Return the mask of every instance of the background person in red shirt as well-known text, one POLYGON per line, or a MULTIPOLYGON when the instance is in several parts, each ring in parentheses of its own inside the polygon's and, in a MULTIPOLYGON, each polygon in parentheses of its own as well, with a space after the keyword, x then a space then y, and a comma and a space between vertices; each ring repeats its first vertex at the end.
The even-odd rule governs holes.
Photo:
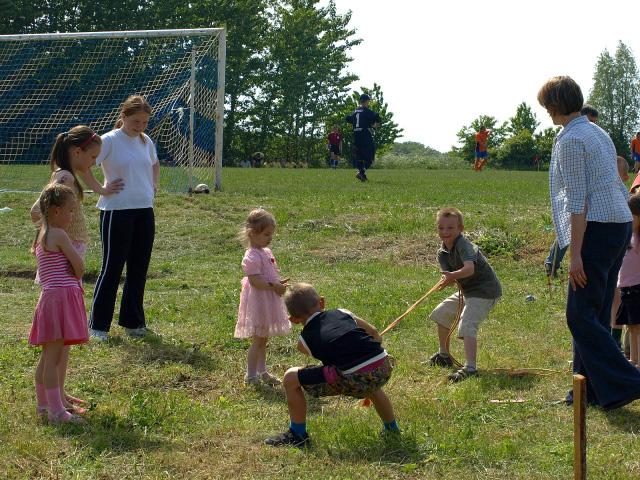
POLYGON ((340 158, 342 150, 342 146, 343 140, 342 134, 338 130, 338 126, 334 124, 332 130, 328 137, 328 148, 330 152, 330 167, 334 169, 337 168, 340 158))
POLYGON ((640 132, 637 132, 636 136, 631 140, 630 148, 631 150, 632 158, 634 162, 634 172, 637 173, 640 169, 640 132))
POLYGON ((486 164, 488 160, 488 152, 487 147, 488 143, 488 139, 490 132, 485 126, 481 126, 480 131, 476 133, 476 140, 475 155, 474 170, 481 171, 486 164))

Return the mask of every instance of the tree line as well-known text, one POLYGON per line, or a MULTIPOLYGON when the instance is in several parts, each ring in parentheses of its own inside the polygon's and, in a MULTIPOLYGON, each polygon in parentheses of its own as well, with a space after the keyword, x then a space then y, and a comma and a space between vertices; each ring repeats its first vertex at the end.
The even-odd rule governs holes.
POLYGON ((374 135, 381 154, 390 147, 402 131, 394 121, 379 84, 362 88, 354 93, 350 86, 359 79, 350 69, 352 48, 362 43, 355 30, 349 26, 351 12, 339 13, 333 0, 322 6, 318 0, 194 0, 187 2, 172 0, 123 0, 119 2, 95 2, 87 0, 48 0, 41 2, 26 0, 0 0, 0 34, 45 33, 120 30, 227 27, 224 143, 223 156, 225 165, 236 165, 256 151, 262 152, 271 160, 303 161, 313 166, 321 165, 327 157, 326 137, 333 123, 337 123, 345 134, 345 148, 350 146, 350 135, 344 117, 356 107, 360 93, 367 93, 372 97, 371 108, 380 112, 383 122, 374 135))
MULTIPOLYGON (((475 155, 475 134, 482 124, 491 130, 488 148, 493 166, 497 168, 524 169, 535 169, 550 161, 554 138, 559 131, 559 127, 537 130, 540 124, 530 106, 523 101, 517 108, 514 116, 500 125, 495 117, 488 115, 482 115, 475 119, 468 125, 462 127, 457 133, 458 145, 452 148, 452 153, 463 160, 472 163, 475 155)), ((606 49, 599 56, 594 70, 593 85, 586 102, 599 110, 598 124, 609 133, 619 155, 630 161, 630 140, 636 133, 640 113, 640 76, 633 53, 623 42, 619 42, 615 54, 611 55, 606 49)))

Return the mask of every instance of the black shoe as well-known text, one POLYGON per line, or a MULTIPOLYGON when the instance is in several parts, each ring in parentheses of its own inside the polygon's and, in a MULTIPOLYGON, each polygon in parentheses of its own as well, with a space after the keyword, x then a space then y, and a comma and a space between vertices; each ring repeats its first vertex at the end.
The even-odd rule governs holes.
POLYGON ((362 174, 361 179, 363 182, 368 181, 368 179, 366 175, 367 174, 362 174))
POLYGON ((356 179, 361 180, 359 181, 364 181, 362 176, 360 172, 359 171, 356 175, 356 179))
POLYGON ((290 428, 288 431, 276 436, 269 438, 265 440, 265 444, 271 446, 289 446, 299 448, 301 449, 310 447, 310 440, 308 434, 306 433, 302 436, 297 436, 290 428))
POLYGON ((432 356, 431 356, 428 363, 432 366, 449 367, 453 366, 453 361, 450 356, 443 356, 441 353, 437 352, 432 356))

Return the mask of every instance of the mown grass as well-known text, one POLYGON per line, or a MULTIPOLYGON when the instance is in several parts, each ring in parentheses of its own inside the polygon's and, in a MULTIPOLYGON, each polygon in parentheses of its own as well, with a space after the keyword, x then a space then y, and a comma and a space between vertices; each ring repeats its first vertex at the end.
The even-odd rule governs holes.
MULTIPOLYGON (((546 174, 533 172, 469 171, 372 171, 370 183, 358 184, 349 170, 224 170, 222 193, 191 197, 160 194, 156 204, 157 234, 146 295, 148 323, 160 336, 143 340, 128 339, 114 323, 110 343, 73 348, 68 389, 94 402, 86 426, 53 427, 36 422, 31 380, 38 353, 26 343, 38 291, 33 283, 34 261, 28 250, 33 236, 27 214, 33 194, 0 194, 0 207, 9 206, 14 211, 0 214, 0 304, 4 310, 0 327, 0 478, 120 479, 125 478, 283 478, 566 479, 572 476, 572 410, 551 404, 570 387, 570 337, 564 323, 564 293, 558 284, 550 297, 541 264, 551 239, 546 174), (403 434, 400 440, 385 440, 378 435, 381 425, 374 412, 349 399, 310 400, 308 423, 314 446, 307 452, 263 447, 263 438, 287 427, 286 407, 282 390, 246 388, 241 381, 248 343, 232 338, 238 302, 243 248, 235 241, 238 229, 250 209, 260 205, 274 212, 279 224, 273 249, 285 276, 314 283, 332 307, 345 306, 381 328, 397 316, 438 280, 434 215, 439 207, 452 204, 464 211, 468 235, 484 247, 504 286, 504 298, 481 329, 479 359, 482 376, 453 386, 446 383, 446 372, 423 363, 438 346, 434 328, 425 315, 445 293, 438 294, 386 336, 385 346, 399 362, 387 390, 395 406, 403 434), (491 369, 536 367, 555 371, 547 376, 514 377, 491 369), (537 302, 524 302, 526 294, 536 295, 537 302), (519 403, 495 403, 490 400, 523 400, 519 403)), ((589 471, 591 478, 630 479, 640 476, 639 448, 640 404, 613 413, 588 410, 589 471)), ((269 364, 280 375, 289 367, 310 362, 295 351, 295 334, 270 341, 269 364)), ((89 194, 85 205, 91 236, 85 297, 89 304, 100 263, 95 198, 89 194)), ((453 351, 461 356, 461 345, 456 341, 453 351)))

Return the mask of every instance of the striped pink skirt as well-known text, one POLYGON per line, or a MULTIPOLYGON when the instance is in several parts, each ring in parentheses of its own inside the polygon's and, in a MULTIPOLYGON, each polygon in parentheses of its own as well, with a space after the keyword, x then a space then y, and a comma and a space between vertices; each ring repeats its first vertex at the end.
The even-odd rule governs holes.
POLYGON ((65 345, 70 345, 88 342, 88 334, 87 319, 82 289, 78 286, 70 288, 58 288, 46 289, 42 291, 35 312, 29 339, 30 345, 40 345, 62 339, 65 345))

